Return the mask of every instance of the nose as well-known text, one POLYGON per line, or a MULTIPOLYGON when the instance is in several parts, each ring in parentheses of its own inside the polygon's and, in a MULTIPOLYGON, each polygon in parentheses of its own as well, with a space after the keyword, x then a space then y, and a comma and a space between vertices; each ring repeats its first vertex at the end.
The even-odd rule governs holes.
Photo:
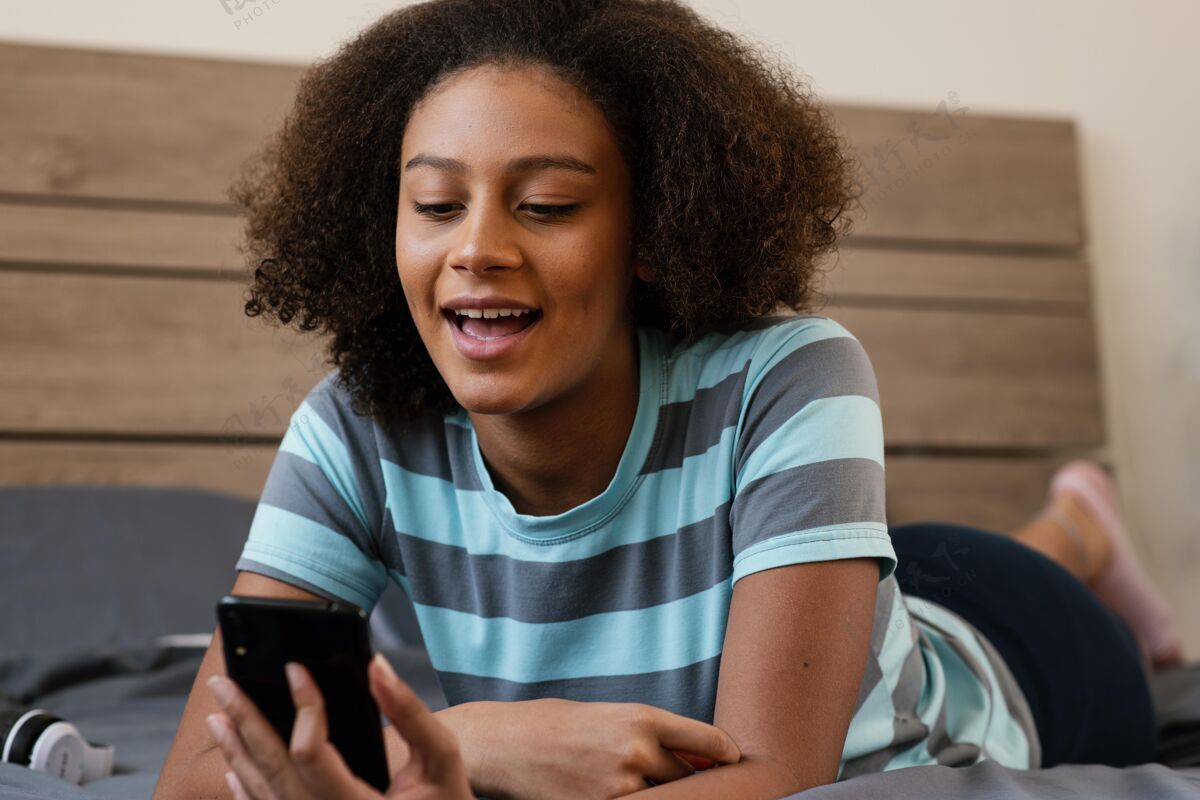
POLYGON ((514 226, 518 224, 508 213, 502 202, 490 203, 480 202, 467 209, 463 224, 458 226, 458 239, 448 255, 450 265, 455 269, 464 269, 479 276, 489 270, 495 272, 519 268, 523 262, 523 256, 516 240, 514 226))

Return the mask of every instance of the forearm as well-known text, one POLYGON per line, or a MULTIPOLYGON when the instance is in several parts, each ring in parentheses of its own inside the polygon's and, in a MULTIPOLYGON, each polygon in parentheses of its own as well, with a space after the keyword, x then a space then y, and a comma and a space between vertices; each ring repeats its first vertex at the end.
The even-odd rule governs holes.
POLYGON ((189 762, 181 764, 165 764, 153 794, 154 800, 226 800, 232 796, 224 775, 228 768, 219 749, 214 746, 201 752, 189 762))
POLYGON ((775 800, 829 782, 815 777, 795 776, 785 767, 774 761, 759 759, 744 754, 741 761, 697 772, 689 776, 642 790, 626 796, 630 800, 722 800, 733 797, 743 800, 775 800))

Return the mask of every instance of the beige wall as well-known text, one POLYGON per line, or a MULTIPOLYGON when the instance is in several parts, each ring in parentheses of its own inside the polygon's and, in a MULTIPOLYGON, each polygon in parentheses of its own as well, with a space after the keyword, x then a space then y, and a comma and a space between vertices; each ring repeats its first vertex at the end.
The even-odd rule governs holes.
MULTIPOLYGON (((830 100, 933 108, 952 91, 971 112, 1072 116, 1079 128, 1112 456, 1121 472, 1121 493, 1142 553, 1182 617, 1192 656, 1200 653, 1200 544, 1200 315, 1192 307, 1200 304, 1200 111, 1194 77, 1200 76, 1200 5, 1188 0, 1083 4, 1061 0, 1011 0, 986 6, 938 0, 912 0, 906 4, 760 0, 692 0, 695 8, 721 24, 773 46, 811 77, 817 93, 830 100)), ((249 0, 238 14, 227 14, 220 0, 124 0, 114 3, 62 0, 53 4, 11 3, 0 18, 0 38, 143 51, 302 62, 330 53, 341 40, 396 4, 365 0, 249 0)))

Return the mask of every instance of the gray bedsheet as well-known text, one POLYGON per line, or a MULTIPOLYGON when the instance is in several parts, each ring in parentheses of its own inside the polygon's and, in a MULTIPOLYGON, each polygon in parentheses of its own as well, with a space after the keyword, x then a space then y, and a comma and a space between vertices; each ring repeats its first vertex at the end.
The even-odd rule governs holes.
MULTIPOLYGON (((202 656, 202 650, 161 646, 159 635, 212 631, 214 601, 232 585, 234 565, 254 510, 254 502, 209 492, 188 490, 53 487, 0 490, 0 606, 7 610, 0 628, 0 692, 45 708, 75 723, 87 738, 116 745, 115 775, 80 787, 13 765, 0 764, 0 798, 150 798, 202 656)), ((1093 765, 1067 765, 1045 770, 1013 771, 987 761, 968 768, 922 767, 864 776, 798 794, 807 800, 896 800, 1068 798, 1162 798, 1200 798, 1200 664, 1157 677, 1153 686, 1161 724, 1160 763, 1119 769, 1093 765)), ((443 708, 445 702, 402 594, 389 590, 371 622, 375 643, 432 708, 443 708)))
MULTIPOLYGON (((82 654, 42 665, 59 687, 41 696, 37 704, 76 723, 87 738, 116 745, 116 774, 80 787, 12 765, 0 765, 0 798, 120 798, 128 800, 151 797, 157 773, 166 755, 200 660, 201 652, 149 646, 90 656, 82 654)), ((1013 771, 989 761, 965 768, 921 767, 859 777, 794 795, 809 800, 833 800, 979 798, 987 800, 1145 798, 1168 800, 1200 797, 1200 767, 1173 768, 1157 763, 1119 769, 1095 765, 1067 765, 1045 770, 1013 771)), ((432 668, 421 648, 386 651, 390 660, 432 706, 438 707, 440 695, 432 668)), ((1200 687, 1200 667, 1191 667, 1184 682, 1194 690, 1200 687)), ((28 676, 34 665, 27 664, 24 672, 28 676)))

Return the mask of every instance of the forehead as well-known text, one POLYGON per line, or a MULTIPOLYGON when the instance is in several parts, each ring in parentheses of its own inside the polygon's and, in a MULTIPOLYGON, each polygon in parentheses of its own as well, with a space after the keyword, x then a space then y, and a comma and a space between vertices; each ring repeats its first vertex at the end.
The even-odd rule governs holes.
POLYGON ((565 152, 599 166, 620 159, 617 143, 600 109, 587 96, 546 69, 537 67, 500 67, 481 66, 450 78, 436 87, 414 109, 404 134, 401 160, 405 162, 418 152, 465 160, 482 167, 508 162, 513 156, 530 153, 565 152))

